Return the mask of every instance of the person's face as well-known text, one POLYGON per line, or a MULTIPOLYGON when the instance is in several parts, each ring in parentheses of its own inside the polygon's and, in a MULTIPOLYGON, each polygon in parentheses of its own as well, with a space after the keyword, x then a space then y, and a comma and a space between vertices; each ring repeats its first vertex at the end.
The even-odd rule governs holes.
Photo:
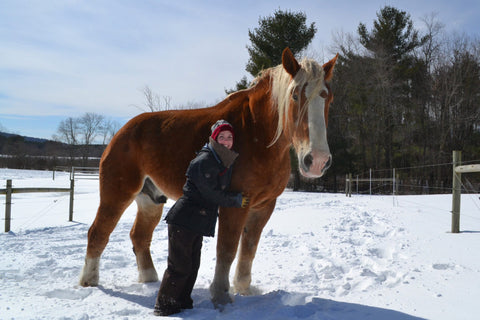
POLYGON ((233 136, 231 132, 227 130, 220 132, 217 137, 217 142, 222 145, 229 149, 231 149, 233 145, 233 136))

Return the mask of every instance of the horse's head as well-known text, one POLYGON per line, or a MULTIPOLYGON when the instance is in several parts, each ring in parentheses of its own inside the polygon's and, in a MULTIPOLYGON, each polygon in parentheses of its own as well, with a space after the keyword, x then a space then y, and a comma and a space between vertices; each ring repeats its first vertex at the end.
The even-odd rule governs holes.
POLYGON ((322 176, 331 164, 332 160, 327 140, 328 109, 333 97, 328 83, 332 77, 333 71, 338 55, 321 67, 315 60, 305 59, 299 64, 290 50, 286 48, 283 53, 282 58, 283 68, 277 68, 277 79, 272 82, 272 95, 277 101, 279 113, 279 121, 274 142, 278 139, 283 131, 290 137, 298 157, 299 168, 302 175, 313 178, 322 176))

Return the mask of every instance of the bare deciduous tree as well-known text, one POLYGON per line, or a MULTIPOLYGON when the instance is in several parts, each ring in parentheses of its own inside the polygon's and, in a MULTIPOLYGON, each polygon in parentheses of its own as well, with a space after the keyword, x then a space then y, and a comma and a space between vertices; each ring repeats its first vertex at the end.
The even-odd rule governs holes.
POLYGON ((426 28, 426 40, 420 51, 426 64, 428 71, 432 73, 433 64, 435 59, 438 59, 442 45, 439 38, 444 29, 444 24, 437 20, 437 13, 432 13, 429 15, 424 16, 421 20, 426 28))
POLYGON ((100 130, 100 134, 102 137, 102 144, 104 145, 108 144, 113 137, 120 128, 122 126, 116 121, 111 120, 113 119, 105 119, 103 123, 102 127, 100 130))
POLYGON ((171 97, 169 96, 163 96, 163 106, 161 100, 161 99, 159 95, 153 92, 149 86, 145 86, 143 90, 143 92, 145 99, 145 107, 147 111, 154 112, 164 110, 169 110, 171 107, 171 97))
POLYGON ((104 121, 105 117, 102 115, 94 113, 86 113, 78 119, 79 124, 79 128, 81 133, 83 137, 82 143, 85 145, 89 145, 93 143, 98 134, 100 134, 104 121))
POLYGON ((77 120, 69 116, 67 119, 61 121, 57 129, 57 133, 52 138, 57 141, 62 141, 70 145, 78 145, 79 128, 79 124, 77 120))
POLYGON ((70 117, 61 121, 58 127, 57 132, 53 137, 54 140, 63 142, 70 145, 70 158, 81 156, 86 164, 89 156, 91 155, 92 145, 98 143, 107 144, 120 127, 119 123, 106 118, 102 115, 94 113, 85 113, 83 116, 75 118, 70 117))

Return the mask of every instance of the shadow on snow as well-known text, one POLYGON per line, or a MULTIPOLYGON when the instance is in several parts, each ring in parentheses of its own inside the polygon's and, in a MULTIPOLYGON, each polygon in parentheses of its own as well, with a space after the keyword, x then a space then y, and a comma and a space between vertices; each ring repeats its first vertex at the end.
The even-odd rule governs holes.
MULTIPOLYGON (((305 301, 309 295, 304 293, 292 293, 281 290, 254 296, 234 296, 235 302, 226 306, 221 310, 215 309, 210 300, 209 289, 194 289, 192 296, 194 303, 194 309, 184 311, 177 315, 184 319, 213 319, 217 318, 226 319, 270 319, 274 320, 285 319, 331 319, 354 320, 362 319, 379 320, 418 320, 425 319, 393 310, 369 306, 314 297, 309 302, 305 301)), ((146 296, 122 292, 99 287, 105 294, 132 302, 153 310, 156 294, 146 296)), ((159 282, 154 284, 159 287, 159 282)))

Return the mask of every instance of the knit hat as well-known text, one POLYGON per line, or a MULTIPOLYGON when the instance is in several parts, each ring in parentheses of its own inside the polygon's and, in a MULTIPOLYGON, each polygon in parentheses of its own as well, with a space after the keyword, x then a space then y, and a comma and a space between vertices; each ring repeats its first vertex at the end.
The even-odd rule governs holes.
POLYGON ((231 132, 233 137, 234 137, 234 132, 233 128, 231 124, 224 120, 218 120, 211 128, 211 137, 216 141, 219 134, 223 131, 229 131, 231 132))

